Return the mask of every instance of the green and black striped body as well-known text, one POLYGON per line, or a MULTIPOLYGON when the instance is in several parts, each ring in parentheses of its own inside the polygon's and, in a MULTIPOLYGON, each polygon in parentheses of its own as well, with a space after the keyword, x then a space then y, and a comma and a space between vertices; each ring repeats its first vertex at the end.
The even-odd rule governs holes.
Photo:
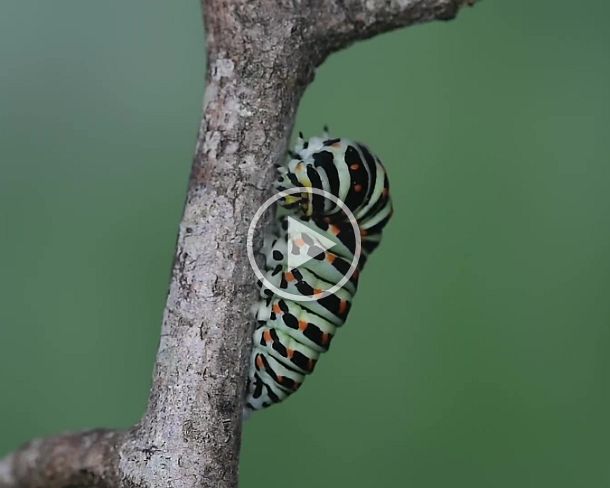
POLYGON ((278 218, 276 235, 266 244, 266 280, 282 291, 309 299, 305 301, 283 298, 259 281, 261 298, 255 309, 257 325, 254 335, 245 415, 281 401, 300 387, 306 375, 312 373, 322 352, 327 351, 337 330, 346 321, 358 283, 360 273, 369 255, 379 245, 382 231, 392 214, 388 177, 381 161, 364 146, 344 138, 331 138, 326 135, 305 140, 301 136, 289 162, 280 168, 276 187, 278 191, 303 188, 302 192, 284 196, 278 218), (348 272, 357 247, 353 227, 340 207, 330 200, 307 190, 311 188, 327 191, 342 201, 355 217, 361 244, 361 253, 355 271, 343 285, 330 294, 321 293, 339 283, 348 272), (306 233, 288 236, 287 217, 297 219, 334 243, 330 249, 320 248, 306 233), (297 255, 303 254, 313 257, 297 268, 288 269, 288 254, 297 255))

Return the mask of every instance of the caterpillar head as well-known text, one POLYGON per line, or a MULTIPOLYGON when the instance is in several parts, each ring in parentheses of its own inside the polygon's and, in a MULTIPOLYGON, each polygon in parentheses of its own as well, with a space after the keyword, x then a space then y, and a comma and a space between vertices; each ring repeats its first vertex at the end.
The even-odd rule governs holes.
MULTIPOLYGON (((313 188, 333 192, 325 172, 319 169, 326 164, 332 164, 337 159, 342 158, 348 143, 345 139, 337 138, 330 138, 326 132, 322 137, 311 137, 306 141, 300 133, 294 150, 289 153, 290 159, 285 166, 278 168, 278 178, 276 184, 276 190, 280 191, 300 187, 307 189, 313 188)), ((281 203, 285 207, 291 209, 299 208, 305 217, 310 217, 315 213, 328 207, 329 203, 323 201, 322 197, 310 191, 302 191, 304 192, 287 195, 281 203)))

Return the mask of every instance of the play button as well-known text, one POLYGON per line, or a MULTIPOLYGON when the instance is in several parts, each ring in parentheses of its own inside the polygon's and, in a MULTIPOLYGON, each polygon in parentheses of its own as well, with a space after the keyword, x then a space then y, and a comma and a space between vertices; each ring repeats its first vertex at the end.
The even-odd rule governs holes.
POLYGON ((288 217, 287 244, 288 249, 287 270, 290 271, 303 265, 335 246, 334 242, 303 223, 291 217, 288 217))
POLYGON ((248 258, 255 274, 259 281, 263 283, 264 287, 275 295, 293 301, 304 301, 319 300, 336 292, 346 284, 357 268, 361 250, 361 242, 360 231, 357 221, 345 203, 330 193, 316 188, 296 187, 281 191, 268 199, 256 212, 249 226, 247 237, 247 248, 248 258), (280 288, 280 278, 289 274, 293 270, 302 266, 305 270, 308 262, 313 259, 321 259, 321 255, 333 248, 338 243, 325 235, 314 224, 310 227, 308 223, 293 217, 284 215, 288 225, 283 227, 283 235, 278 237, 285 240, 283 250, 279 253, 278 262, 271 268, 261 271, 256 261, 254 247, 254 236, 257 225, 263 215, 275 202, 284 201, 288 195, 302 195, 307 193, 312 193, 328 199, 343 212, 352 229, 355 244, 352 258, 347 272, 341 272, 342 277, 338 282, 328 283, 328 287, 317 288, 313 294, 303 294, 293 281, 293 288, 299 289, 299 292, 280 288))

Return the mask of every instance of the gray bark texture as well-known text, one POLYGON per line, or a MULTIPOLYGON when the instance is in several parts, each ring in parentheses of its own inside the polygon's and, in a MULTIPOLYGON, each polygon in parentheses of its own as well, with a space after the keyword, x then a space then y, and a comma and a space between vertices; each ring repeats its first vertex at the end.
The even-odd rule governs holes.
POLYGON ((97 430, 32 441, 0 461, 0 488, 56 488, 76 486, 114 488, 233 488, 237 486, 242 411, 253 323, 248 312, 258 293, 246 252, 246 236, 250 220, 261 203, 269 196, 275 173, 274 164, 283 163, 300 96, 314 76, 314 70, 331 53, 361 39, 396 28, 435 19, 450 20, 467 0, 208 0, 203 2, 208 62, 203 114, 177 246, 148 407, 139 423, 127 431, 97 430))

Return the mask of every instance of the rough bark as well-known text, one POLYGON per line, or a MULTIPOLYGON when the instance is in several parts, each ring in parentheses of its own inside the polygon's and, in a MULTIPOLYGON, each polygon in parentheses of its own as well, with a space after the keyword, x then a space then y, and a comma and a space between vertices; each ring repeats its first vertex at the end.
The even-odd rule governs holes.
POLYGON ((199 487, 228 488, 237 486, 242 407, 252 327, 248 309, 257 295, 246 252, 246 235, 250 219, 269 193, 274 175, 273 165, 283 160, 299 100, 314 71, 327 55, 353 42, 389 30, 429 20, 453 18, 462 4, 472 2, 457 0, 207 0, 203 6, 207 40, 208 64, 203 114, 177 247, 148 408, 140 422, 128 431, 92 431, 31 442, 0 462, 0 488, 27 487, 59 488, 78 485, 116 488, 139 487, 199 487))

